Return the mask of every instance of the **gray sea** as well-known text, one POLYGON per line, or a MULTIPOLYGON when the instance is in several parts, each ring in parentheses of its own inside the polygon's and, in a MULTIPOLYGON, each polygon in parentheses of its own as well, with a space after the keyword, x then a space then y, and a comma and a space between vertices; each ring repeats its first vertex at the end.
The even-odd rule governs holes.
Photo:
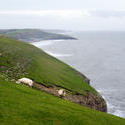
POLYGON ((107 103, 108 107, 108 113, 110 113, 125 118, 125 32, 73 32, 67 33, 79 39, 77 40, 58 40, 40 41, 32 44, 42 49, 46 52, 53 56, 54 56, 75 68, 87 76, 91 81, 91 86, 92 86, 101 93, 101 94, 105 99, 107 103))

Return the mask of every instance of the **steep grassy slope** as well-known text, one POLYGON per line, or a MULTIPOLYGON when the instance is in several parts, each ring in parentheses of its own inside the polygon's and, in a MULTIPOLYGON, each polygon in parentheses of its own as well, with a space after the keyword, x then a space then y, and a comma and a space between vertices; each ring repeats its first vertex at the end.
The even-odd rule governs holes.
POLYGON ((40 91, 27 87, 23 85, 18 85, 14 83, 10 82, 8 82, 0 78, 0 125, 125 125, 125 119, 121 119, 121 118, 110 115, 83 107, 69 102, 40 91))
POLYGON ((47 86, 50 86, 55 85, 63 87, 75 93, 79 93, 85 95, 86 93, 86 91, 90 91, 91 93, 96 94, 96 91, 84 81, 86 80, 84 79, 80 76, 78 72, 69 66, 58 60, 48 55, 41 50, 27 43, 22 42, 0 36, 0 74, 4 77, 12 80, 13 79, 17 80, 17 79, 25 76, 26 77, 33 79, 35 82, 42 83, 47 86))

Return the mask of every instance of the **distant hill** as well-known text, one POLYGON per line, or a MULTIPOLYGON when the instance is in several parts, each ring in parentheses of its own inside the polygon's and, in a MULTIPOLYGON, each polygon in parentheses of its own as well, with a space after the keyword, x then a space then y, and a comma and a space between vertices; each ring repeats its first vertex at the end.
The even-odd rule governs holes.
POLYGON ((64 39, 69 40, 67 39, 75 40, 76 38, 66 35, 62 34, 55 33, 58 31, 56 30, 48 30, 32 29, 11 29, 9 30, 0 30, 0 34, 7 36, 5 37, 15 38, 13 39, 29 42, 36 42, 44 40, 57 40, 64 39))

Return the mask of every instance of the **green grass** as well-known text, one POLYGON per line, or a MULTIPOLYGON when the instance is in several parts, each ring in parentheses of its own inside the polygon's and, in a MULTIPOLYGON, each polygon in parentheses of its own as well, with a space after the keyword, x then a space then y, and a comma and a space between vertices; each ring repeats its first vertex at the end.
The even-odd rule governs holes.
POLYGON ((37 82, 42 83, 47 86, 57 85, 58 86, 64 87, 74 92, 85 94, 86 90, 90 91, 91 93, 96 94, 97 92, 90 86, 84 82, 84 79, 77 75, 78 72, 74 69, 62 62, 57 59, 50 56, 41 50, 27 43, 22 42, 1 36, 0 37, 0 125, 124 125, 125 123, 125 119, 124 119, 111 115, 90 109, 67 101, 41 91, 34 89, 28 87, 23 85, 17 85, 15 81, 11 82, 10 80, 16 79, 23 77, 27 77, 32 79, 37 82))
POLYGON ((43 92, 27 87, 23 85, 18 85, 11 82, 8 82, 0 78, 0 125, 125 125, 125 119, 124 119, 111 115, 86 108, 83 107, 79 105, 74 104, 43 92))
POLYGON ((23 29, 19 30, 9 31, 11 32, 7 31, 9 32, 5 33, 5 37, 6 36, 10 37, 14 35, 18 35, 20 33, 32 32, 32 29, 23 29))
POLYGON ((1 35, 0 40, 0 53, 2 54, 0 57, 0 73, 6 77, 10 78, 11 79, 17 79, 23 77, 27 77, 32 79, 37 82, 42 83, 47 86, 55 85, 63 87, 77 93, 84 94, 85 96, 87 90, 94 94, 96 94, 96 93, 95 89, 94 89, 86 83, 85 84, 84 79, 77 75, 77 71, 68 65, 49 55, 34 46, 24 42, 22 42, 8 38, 2 37, 1 35))

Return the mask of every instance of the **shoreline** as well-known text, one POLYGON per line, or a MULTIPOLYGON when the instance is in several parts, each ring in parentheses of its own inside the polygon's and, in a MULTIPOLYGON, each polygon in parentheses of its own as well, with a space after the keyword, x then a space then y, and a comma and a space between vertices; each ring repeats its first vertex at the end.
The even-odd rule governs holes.
MULTIPOLYGON (((64 58, 67 57, 73 56, 73 54, 64 54, 54 53, 50 51, 45 51, 44 48, 44 46, 52 46, 52 45, 57 43, 55 42, 64 41, 68 41, 66 40, 58 40, 60 41, 56 40, 46 40, 46 41, 42 41, 35 43, 37 42, 33 42, 32 44, 37 47, 44 50, 46 53, 55 57, 59 59, 63 58, 64 56, 64 58), (49 43, 48 44, 44 44, 46 42, 49 41, 49 43), (41 42, 45 42, 43 43, 41 42)), ((112 104, 109 104, 108 101, 102 92, 99 91, 101 90, 97 90, 102 96, 105 100, 107 104, 107 113, 115 115, 120 117, 125 118, 121 110, 117 109, 117 110, 114 111, 116 112, 111 112, 112 108, 112 104)), ((71 64, 70 66, 72 66, 71 64)))

